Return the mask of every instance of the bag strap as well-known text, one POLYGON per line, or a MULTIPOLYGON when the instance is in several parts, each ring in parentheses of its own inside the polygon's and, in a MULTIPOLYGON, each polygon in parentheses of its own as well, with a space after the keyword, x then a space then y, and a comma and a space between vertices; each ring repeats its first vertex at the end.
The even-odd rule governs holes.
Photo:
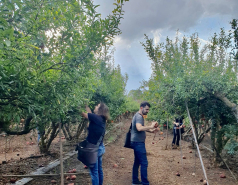
POLYGON ((141 113, 137 112, 142 116, 142 117, 144 121, 144 117, 141 113))
POLYGON ((132 121, 131 124, 128 132, 131 132, 132 128, 132 121))
POLYGON ((105 132, 104 132, 99 139, 97 143, 97 146, 99 146, 103 138, 104 138, 105 132))
POLYGON ((132 128, 132 121, 129 129, 130 131, 132 128))

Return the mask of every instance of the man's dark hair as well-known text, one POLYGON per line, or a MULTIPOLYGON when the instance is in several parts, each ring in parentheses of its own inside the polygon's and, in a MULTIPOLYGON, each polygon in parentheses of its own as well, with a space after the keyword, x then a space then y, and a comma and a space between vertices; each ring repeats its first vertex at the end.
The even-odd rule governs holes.
POLYGON ((147 106, 150 107, 150 104, 147 102, 145 101, 141 103, 140 106, 140 107, 144 107, 143 108, 147 106))

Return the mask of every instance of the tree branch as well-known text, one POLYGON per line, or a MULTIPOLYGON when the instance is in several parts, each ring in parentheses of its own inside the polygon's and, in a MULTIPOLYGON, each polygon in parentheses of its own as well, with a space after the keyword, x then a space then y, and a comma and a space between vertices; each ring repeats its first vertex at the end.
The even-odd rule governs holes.
POLYGON ((31 116, 27 118, 25 124, 25 126, 23 131, 18 131, 20 132, 16 131, 6 130, 4 131, 9 135, 23 135, 28 133, 35 127, 30 127, 30 123, 33 118, 32 116, 31 116))

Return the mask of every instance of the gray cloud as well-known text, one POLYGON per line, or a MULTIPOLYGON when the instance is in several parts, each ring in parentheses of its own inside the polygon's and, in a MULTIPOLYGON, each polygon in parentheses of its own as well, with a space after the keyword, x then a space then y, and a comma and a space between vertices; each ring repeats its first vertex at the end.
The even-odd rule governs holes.
POLYGON ((230 15, 235 16, 232 18, 237 18, 238 16, 238 10, 237 12, 238 6, 238 1, 236 0, 208 0, 210 1, 204 0, 200 0, 203 6, 203 7, 205 14, 212 15, 216 14, 225 15, 229 14, 230 15))
POLYGON ((136 89, 140 86, 140 82, 144 79, 148 79, 150 77, 151 71, 150 65, 151 67, 150 61, 148 61, 147 57, 143 49, 140 45, 136 44, 132 44, 132 48, 128 49, 120 49, 115 52, 115 59, 116 63, 119 63, 121 67, 122 73, 127 73, 129 77, 128 83, 127 84, 127 88, 128 90, 132 89, 136 89))
MULTIPOLYGON (((234 18, 238 17, 238 0, 130 0, 129 2, 125 2, 125 4, 123 8, 125 12, 124 18, 121 22, 120 29, 121 27, 122 33, 122 38, 131 40, 142 37, 144 33, 148 33, 152 30, 161 29, 173 29, 187 30, 195 25, 199 19, 206 15, 212 16, 216 14, 225 15, 229 14, 234 16, 234 18)), ((99 10, 108 14, 112 9, 113 0, 95 0, 95 4, 96 3, 102 4, 99 10)))
MULTIPOLYGON (((199 32, 199 36, 206 40, 215 32, 219 32, 219 28, 224 27, 229 28, 228 22, 233 18, 238 18, 238 0, 130 0, 126 2, 123 8, 125 12, 120 27, 122 34, 114 40, 116 49, 115 56, 115 62, 121 66, 122 72, 128 74, 129 78, 127 86, 127 90, 135 89, 140 86, 140 81, 149 79, 151 74, 150 61, 148 58, 139 41, 143 41, 144 33, 155 39, 155 41, 164 41, 167 35, 171 38, 175 37, 175 32, 178 28, 184 34, 190 34, 195 32, 199 32)), ((113 10, 113 4, 114 0, 94 0, 94 4, 101 4, 97 11, 101 13, 103 18, 113 10)))

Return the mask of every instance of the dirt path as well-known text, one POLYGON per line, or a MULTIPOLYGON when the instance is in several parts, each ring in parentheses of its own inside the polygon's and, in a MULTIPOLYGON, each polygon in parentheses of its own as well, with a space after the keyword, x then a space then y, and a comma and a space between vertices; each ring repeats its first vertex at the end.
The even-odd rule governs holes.
MULTIPOLYGON (((181 151, 177 149, 171 149, 165 150, 166 142, 166 138, 159 140, 163 135, 157 136, 153 141, 154 134, 147 133, 146 144, 147 153, 149 163, 148 172, 148 177, 151 185, 201 185, 204 183, 199 181, 203 178, 203 174, 198 156, 195 158, 195 150, 189 149, 189 143, 182 141, 182 152, 186 159, 181 160, 181 151), (175 176, 178 171, 181 176, 175 176), (189 153, 190 150, 193 153, 189 153), (193 172, 196 175, 192 175, 193 172)), ((106 152, 103 157, 104 183, 106 185, 131 185, 132 168, 134 157, 133 150, 124 148, 123 145, 125 137, 125 134, 121 134, 123 135, 115 142, 106 147, 106 152), (118 167, 114 167, 114 163, 118 165, 118 167)), ((228 170, 219 168, 214 168, 209 165, 209 153, 203 149, 202 152, 203 159, 210 185, 236 185, 228 170), (220 173, 224 173, 226 176, 226 178, 220 178, 220 173)), ((127 130, 130 124, 130 120, 127 120, 123 127, 127 130)), ((172 134, 169 134, 168 140, 169 146, 172 141, 172 134)))
MULTIPOLYGON (((147 133, 146 144, 147 153, 149 163, 148 172, 148 177, 151 185, 201 185, 204 183, 199 181, 204 177, 198 156, 197 155, 195 150, 190 149, 190 143, 182 141, 182 155, 180 150, 176 149, 171 149, 165 150, 166 143, 165 132, 164 135, 157 135, 153 141, 154 134, 147 133), (187 159, 180 159, 183 154, 187 159), (175 176, 178 171, 181 176, 175 176)), ((123 121, 116 125, 105 140, 105 143, 113 141, 108 145, 106 147, 106 152, 103 157, 104 185, 131 185, 132 173, 131 174, 134 159, 133 150, 129 149, 123 147, 125 136, 131 123, 131 119, 123 119, 123 121)), ((55 156, 47 156, 39 158, 34 158, 18 159, 12 160, 5 164, 0 164, 0 174, 26 174, 37 169, 41 163, 45 166, 51 161, 57 159, 59 156, 57 152, 55 156)), ((234 185, 236 184, 227 169, 215 168, 210 165, 210 154, 205 150, 201 151, 209 182, 210 185, 234 185), (224 179, 220 178, 220 173, 223 173, 227 176, 224 179)), ((88 172, 88 170, 84 169, 84 165, 76 159, 75 155, 68 160, 64 161, 64 171, 66 172, 71 169, 75 168, 79 172, 88 172)), ((56 180, 56 184, 60 184, 60 178, 56 176, 51 176, 47 177, 42 177, 36 178, 26 185, 47 185, 51 184, 51 180, 56 180)), ((84 185, 91 185, 91 180, 89 175, 77 175, 77 179, 73 181, 65 180, 65 184, 84 185)), ((74 146, 64 141, 64 152, 66 153, 74 150, 74 146)), ((46 173, 60 174, 60 168, 59 166, 46 173)), ((59 144, 56 140, 52 147, 53 151, 59 152, 59 144)), ((10 178, 2 178, 0 175, 0 184, 8 184, 10 178)), ((24 151, 19 149, 19 156, 14 153, 11 155, 13 156, 22 157, 24 151)), ((168 139, 168 143, 171 144, 172 139, 172 135, 170 132, 168 139)))

